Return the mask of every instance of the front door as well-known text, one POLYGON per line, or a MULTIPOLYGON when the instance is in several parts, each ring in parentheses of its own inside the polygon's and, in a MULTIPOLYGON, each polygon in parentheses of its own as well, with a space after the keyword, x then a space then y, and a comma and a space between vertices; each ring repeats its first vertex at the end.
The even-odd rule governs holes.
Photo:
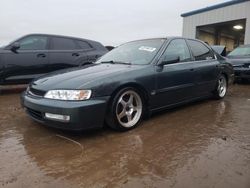
POLYGON ((190 52, 184 39, 173 39, 169 44, 166 49, 161 58, 162 60, 167 59, 172 56, 179 56, 179 62, 170 63, 163 66, 156 66, 157 81, 156 100, 156 106, 160 106, 163 107, 179 103, 191 98, 193 93, 194 85, 194 77, 195 71, 194 67, 195 63, 191 58, 190 52))
POLYGON ((48 62, 49 64, 48 57, 47 42, 48 40, 46 36, 30 35, 19 40, 20 48, 15 51, 8 50, 3 54, 3 58, 5 63, 4 76, 4 83, 8 84, 15 83, 26 83, 35 78, 42 75, 47 72, 48 62))

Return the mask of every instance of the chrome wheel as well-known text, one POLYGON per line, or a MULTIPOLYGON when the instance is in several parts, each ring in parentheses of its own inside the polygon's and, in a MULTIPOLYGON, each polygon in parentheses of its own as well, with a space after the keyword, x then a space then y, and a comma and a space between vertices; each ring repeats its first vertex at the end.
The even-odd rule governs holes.
POLYGON ((219 97, 221 97, 221 98, 225 96, 227 89, 227 82, 225 77, 223 76, 221 76, 218 81, 218 88, 217 89, 219 97))
POLYGON ((119 97, 116 107, 116 116, 118 121, 123 127, 128 128, 133 127, 139 121, 142 114, 142 101, 140 96, 136 92, 132 90, 129 90, 125 92, 119 97))

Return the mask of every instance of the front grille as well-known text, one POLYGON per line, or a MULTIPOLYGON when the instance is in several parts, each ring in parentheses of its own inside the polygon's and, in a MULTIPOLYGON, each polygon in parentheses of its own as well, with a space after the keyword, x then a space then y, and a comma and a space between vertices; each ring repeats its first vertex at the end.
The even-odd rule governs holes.
POLYGON ((44 96, 46 92, 41 90, 33 89, 35 88, 30 87, 28 91, 28 95, 29 94, 33 96, 42 97, 44 96))
POLYGON ((31 116, 36 119, 41 120, 43 119, 43 115, 42 112, 37 111, 29 108, 27 108, 27 113, 31 116))

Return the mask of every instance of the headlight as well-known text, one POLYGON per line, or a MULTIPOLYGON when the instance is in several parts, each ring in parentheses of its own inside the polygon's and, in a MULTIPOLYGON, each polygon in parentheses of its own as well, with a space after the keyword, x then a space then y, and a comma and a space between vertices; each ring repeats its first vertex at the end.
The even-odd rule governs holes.
POLYGON ((86 100, 90 98, 91 96, 91 90, 51 90, 47 92, 44 97, 49 99, 66 100, 74 101, 74 100, 78 101, 79 100, 86 100))

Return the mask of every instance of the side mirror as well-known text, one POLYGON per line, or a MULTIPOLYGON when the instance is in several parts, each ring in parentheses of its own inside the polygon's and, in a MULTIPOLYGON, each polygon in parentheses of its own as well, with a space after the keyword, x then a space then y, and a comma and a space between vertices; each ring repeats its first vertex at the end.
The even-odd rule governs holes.
POLYGON ((20 47, 20 43, 18 42, 14 42, 11 46, 10 50, 14 52, 16 52, 20 47))
POLYGON ((180 61, 180 57, 176 55, 168 55, 170 56, 165 56, 163 60, 161 61, 159 65, 164 66, 162 65, 177 63, 180 61))

